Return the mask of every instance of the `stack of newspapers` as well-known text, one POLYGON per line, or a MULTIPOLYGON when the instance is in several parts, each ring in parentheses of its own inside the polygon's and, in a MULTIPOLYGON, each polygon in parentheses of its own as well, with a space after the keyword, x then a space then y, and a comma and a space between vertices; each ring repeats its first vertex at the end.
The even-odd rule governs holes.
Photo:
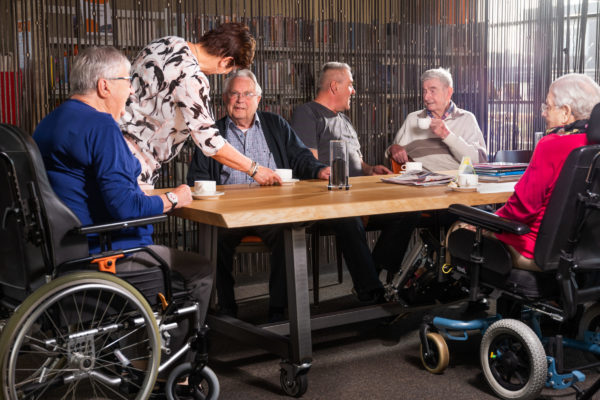
POLYGON ((484 163, 474 164, 474 168, 477 175, 479 175, 479 181, 486 182, 494 182, 517 181, 519 180, 525 171, 528 165, 527 163, 490 162, 492 163, 484 163))
POLYGON ((392 183, 405 185, 420 186, 445 185, 452 181, 454 178, 448 175, 433 172, 423 171, 410 171, 398 176, 382 178, 382 181, 388 183, 392 183))

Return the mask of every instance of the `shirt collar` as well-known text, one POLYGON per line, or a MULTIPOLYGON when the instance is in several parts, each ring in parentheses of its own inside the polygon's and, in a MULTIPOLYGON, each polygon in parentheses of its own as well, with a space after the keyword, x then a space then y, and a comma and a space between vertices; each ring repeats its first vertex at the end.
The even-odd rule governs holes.
MULTIPOLYGON (((451 99, 448 109, 444 112, 444 113, 441 119, 444 120, 449 118, 453 118, 461 114, 462 114, 462 110, 459 109, 451 99)), ((427 117, 434 118, 433 114, 426 108, 424 108, 422 116, 424 117, 429 116, 427 117)))
MULTIPOLYGON (((236 126, 229 116, 227 116, 226 119, 226 125, 230 130, 234 130, 241 131, 241 129, 236 126)), ((252 124, 248 130, 252 129, 254 127, 261 128, 261 123, 259 118, 258 113, 255 113, 254 118, 254 120, 252 124)))

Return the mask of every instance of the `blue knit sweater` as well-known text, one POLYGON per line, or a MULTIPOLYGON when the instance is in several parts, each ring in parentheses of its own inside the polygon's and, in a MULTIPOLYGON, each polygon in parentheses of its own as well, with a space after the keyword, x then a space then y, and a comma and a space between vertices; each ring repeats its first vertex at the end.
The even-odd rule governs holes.
MULTIPOLYGON (((70 99, 54 110, 40 122, 33 135, 42 155, 50 183, 58 196, 79 218, 83 226, 161 214, 163 210, 163 202, 159 196, 148 196, 143 193, 137 182, 137 177, 141 171, 139 162, 131 153, 116 122, 110 114, 100 112, 88 105, 77 100, 70 99)), ((112 249, 125 249, 152 244, 152 226, 145 226, 122 230, 112 235, 112 249)), ((100 250, 96 235, 89 237, 90 253, 96 253, 100 250)))

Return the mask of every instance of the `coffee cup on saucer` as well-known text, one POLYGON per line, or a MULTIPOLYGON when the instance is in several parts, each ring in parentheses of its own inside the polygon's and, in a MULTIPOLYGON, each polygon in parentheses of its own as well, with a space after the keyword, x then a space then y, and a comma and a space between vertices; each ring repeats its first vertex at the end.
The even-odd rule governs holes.
POLYGON ((423 130, 429 129, 431 124, 431 118, 429 117, 425 117, 427 118, 418 118, 417 124, 418 122, 418 127, 423 130))
POLYGON ((472 174, 459 174, 458 177, 457 184, 458 182, 458 187, 464 188, 469 187, 476 187, 478 183, 478 175, 472 174))
POLYGON ((292 169, 275 169, 275 171, 274 171, 284 182, 293 180, 292 179, 292 169))
POLYGON ((194 181, 194 193, 199 194, 214 194, 216 191, 216 181, 206 180, 198 180, 194 181))
POLYGON ((401 170, 405 172, 412 171, 421 171, 422 169, 422 163, 420 162, 406 162, 401 166, 401 170))

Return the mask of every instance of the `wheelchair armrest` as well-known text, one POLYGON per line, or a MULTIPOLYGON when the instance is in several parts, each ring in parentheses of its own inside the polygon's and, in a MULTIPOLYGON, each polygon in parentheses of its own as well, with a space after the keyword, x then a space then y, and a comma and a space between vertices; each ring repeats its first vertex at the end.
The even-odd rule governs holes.
POLYGON ((164 214, 159 215, 122 221, 114 222, 105 224, 91 225, 75 228, 74 231, 79 234, 86 234, 108 232, 127 228, 137 226, 152 224, 162 222, 167 220, 168 216, 164 214))
POLYGON ((530 232, 530 228, 525 224, 500 217, 495 214, 462 204, 453 204, 449 206, 449 211, 454 214, 459 216, 460 220, 468 223, 488 230, 494 232, 507 232, 519 235, 522 235, 530 232))

